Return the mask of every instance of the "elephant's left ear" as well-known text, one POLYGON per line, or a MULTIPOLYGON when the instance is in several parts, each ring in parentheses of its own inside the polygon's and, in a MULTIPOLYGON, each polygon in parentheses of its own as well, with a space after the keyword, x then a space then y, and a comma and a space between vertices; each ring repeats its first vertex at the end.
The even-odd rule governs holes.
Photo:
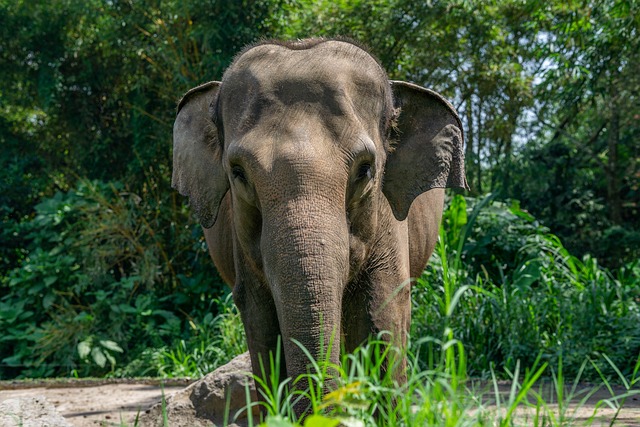
POLYGON ((218 94, 220 82, 210 82, 190 90, 180 102, 173 130, 173 164, 172 185, 179 193, 188 197, 197 217, 204 228, 212 227, 217 217, 221 201, 230 187, 224 170, 222 166, 222 145, 218 138, 218 130, 212 118, 211 107, 218 94))
POLYGON ((460 120, 453 106, 444 98, 435 92, 407 82, 391 81, 393 91, 395 107, 400 109, 397 125, 393 131, 392 137, 396 143, 395 148, 389 153, 385 169, 383 191, 391 206, 397 220, 404 220, 414 199, 421 194, 433 188, 455 187, 468 189, 464 168, 463 131, 460 120))

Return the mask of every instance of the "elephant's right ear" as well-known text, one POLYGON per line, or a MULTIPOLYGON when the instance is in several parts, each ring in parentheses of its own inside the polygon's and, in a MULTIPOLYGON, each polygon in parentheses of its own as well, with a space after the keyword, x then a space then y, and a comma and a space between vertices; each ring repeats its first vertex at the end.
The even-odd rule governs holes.
POLYGON ((428 89, 406 82, 392 81, 391 86, 394 94, 395 106, 401 110, 394 129, 396 144, 387 159, 384 178, 383 191, 397 220, 403 220, 407 217, 411 205, 417 196, 434 188, 456 187, 468 189, 464 168, 463 131, 457 112, 442 96, 428 89))
POLYGON ((220 82, 210 82, 188 91, 179 104, 176 118, 173 129, 173 163, 172 186, 181 194, 188 197, 202 226, 209 229, 215 222, 221 201, 230 187, 224 170, 222 166, 222 146, 218 136, 218 131, 212 117, 211 106, 215 102, 220 85, 220 82))

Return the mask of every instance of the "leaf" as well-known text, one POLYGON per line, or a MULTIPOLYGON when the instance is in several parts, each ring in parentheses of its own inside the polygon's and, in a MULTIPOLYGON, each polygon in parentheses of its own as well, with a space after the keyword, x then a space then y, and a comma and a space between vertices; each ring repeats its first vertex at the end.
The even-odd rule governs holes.
POLYGON ((83 311, 74 316, 74 321, 77 322, 86 322, 88 323, 93 321, 94 317, 90 314, 83 311))
POLYGON ((79 343, 78 342, 77 348, 78 354, 81 359, 86 359, 91 351, 91 338, 88 338, 88 339, 79 343))
POLYGON ((110 340, 100 340, 100 342, 101 346, 109 350, 122 353, 123 349, 115 342, 110 340))
POLYGON ((514 275, 513 282, 516 287, 529 287, 538 280, 542 277, 541 266, 539 261, 534 260, 527 262, 523 265, 518 268, 514 275))
POLYGON ((18 354, 3 359, 1 360, 4 365, 11 367, 18 367, 23 366, 23 364, 22 355, 18 354))
POLYGON ((104 354, 107 359, 113 368, 115 366, 116 362, 115 358, 108 352, 104 352, 104 354))
POLYGON ((535 217, 520 208, 520 203, 516 201, 513 201, 509 209, 511 213, 529 222, 533 222, 535 221, 535 217))
POLYGON ((23 276, 14 276, 16 277, 12 277, 9 281, 9 286, 12 287, 13 287, 22 283, 26 281, 23 276))
POLYGON ((459 235, 462 228, 466 225, 468 221, 467 212, 467 205, 466 201, 464 197, 460 195, 455 195, 451 202, 448 212, 450 223, 450 227, 451 237, 454 238, 459 235))
POLYGON ((107 359, 103 351, 98 347, 94 347, 91 351, 91 353, 92 357, 96 364, 102 368, 106 365, 107 359))
POLYGON ((285 418, 279 415, 269 416, 266 421, 260 424, 259 427, 297 427, 300 425, 292 422, 285 418))
POLYGON ((56 296, 55 294, 48 294, 44 296, 42 302, 43 307, 45 310, 50 308, 53 304, 55 300, 56 296))
POLYGON ((338 419, 333 419, 319 414, 315 414, 306 418, 304 424, 305 427, 333 427, 337 426, 342 422, 338 419))
POLYGON ((19 306, 13 306, 10 304, 0 303, 0 319, 9 324, 10 324, 16 321, 18 317, 22 312, 24 304, 24 302, 19 306))
POLYGON ((137 312, 136 308, 133 307, 127 304, 122 303, 124 304, 113 305, 112 308, 113 311, 117 312, 119 311, 126 314, 136 314, 137 312))

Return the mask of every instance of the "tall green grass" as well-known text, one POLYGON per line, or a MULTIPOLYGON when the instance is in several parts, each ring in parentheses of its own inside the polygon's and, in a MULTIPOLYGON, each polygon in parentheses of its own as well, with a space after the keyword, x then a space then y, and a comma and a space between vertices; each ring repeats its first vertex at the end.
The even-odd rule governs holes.
POLYGON ((604 374, 611 378, 618 375, 605 360, 605 354, 626 377, 632 374, 640 349, 640 264, 636 263, 627 266, 615 275, 598 265, 597 260, 588 256, 580 260, 570 254, 558 239, 517 206, 495 202, 489 197, 480 200, 466 199, 456 195, 445 215, 444 225, 436 251, 422 277, 417 280, 413 290, 412 337, 441 336, 445 330, 463 343, 468 353, 469 371, 473 376, 484 376, 494 368, 501 371, 513 370, 518 361, 525 366, 531 366, 538 357, 555 367, 562 356, 565 373, 576 376, 580 371, 584 378, 593 379, 601 377, 591 365, 582 373, 582 363, 589 358, 595 360, 604 374))
MULTIPOLYGON (((381 369, 380 354, 390 358, 393 365, 403 353, 390 346, 382 335, 371 340, 351 354, 343 355, 340 365, 327 366, 326 362, 310 360, 310 373, 294 380, 264 382, 257 378, 265 387, 272 385, 263 395, 264 403, 247 402, 247 407, 262 405, 266 413, 265 419, 254 419, 249 412, 248 425, 265 427, 358 426, 543 426, 547 427, 592 425, 598 421, 598 409, 607 406, 618 410, 609 420, 612 426, 626 399, 640 393, 633 385, 638 383, 637 372, 640 363, 636 363, 635 376, 626 393, 616 396, 611 388, 611 398, 602 400, 590 407, 591 415, 586 418, 578 413, 599 387, 611 385, 605 378, 601 385, 588 389, 577 389, 581 376, 573 378, 564 376, 562 360, 554 368, 538 358, 532 366, 524 367, 517 361, 514 371, 509 372, 509 386, 507 391, 493 370, 491 380, 480 384, 468 377, 464 371, 467 356, 458 342, 448 342, 441 346, 439 354, 426 354, 414 351, 418 346, 408 353, 409 367, 408 383, 401 385, 397 384, 387 370, 381 369), (302 396, 309 400, 309 413, 301 419, 296 416, 293 408, 302 396), (307 390, 291 392, 290 385, 299 381, 309 382, 313 385, 307 390), (431 358, 437 361, 432 369, 422 369, 421 357, 431 358), (316 391, 328 381, 335 385, 325 396, 316 391), (546 375, 552 375, 552 382, 540 380, 546 375)), ((279 354, 270 360, 274 364, 279 363, 279 354)), ((230 414, 229 421, 233 419, 240 414, 230 414)))

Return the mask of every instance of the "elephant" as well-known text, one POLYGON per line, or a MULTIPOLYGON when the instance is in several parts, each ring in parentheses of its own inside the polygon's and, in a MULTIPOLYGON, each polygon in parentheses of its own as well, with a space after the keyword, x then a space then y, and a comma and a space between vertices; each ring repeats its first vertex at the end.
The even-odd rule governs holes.
MULTIPOLYGON (((292 42, 264 41, 241 50, 220 79, 190 89, 179 102, 173 130, 173 187, 188 199, 203 229, 213 263, 230 286, 244 326, 254 374, 269 376, 268 354, 275 352, 280 340, 283 353, 278 375, 294 379, 308 372, 309 361, 302 347, 315 357, 323 356, 338 365, 342 348, 349 353, 371 336, 387 330, 391 341, 401 348, 406 345, 411 316, 410 279, 420 275, 436 245, 443 208, 445 187, 468 188, 465 176, 462 124, 453 106, 438 93, 411 83, 390 80, 379 62, 354 40, 314 38, 292 42), (343 344, 328 346, 334 338, 343 344)), ((403 372, 396 377, 403 382, 403 372)))

